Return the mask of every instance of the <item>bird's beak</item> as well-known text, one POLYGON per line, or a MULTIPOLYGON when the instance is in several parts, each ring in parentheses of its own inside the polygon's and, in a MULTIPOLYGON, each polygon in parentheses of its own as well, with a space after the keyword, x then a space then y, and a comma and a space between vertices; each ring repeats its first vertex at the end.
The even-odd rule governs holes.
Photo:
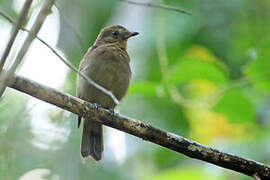
POLYGON ((139 34, 138 32, 131 32, 130 35, 130 37, 135 36, 139 34))
POLYGON ((139 34, 138 32, 131 32, 128 34, 127 35, 125 39, 127 39, 131 37, 135 36, 139 34))

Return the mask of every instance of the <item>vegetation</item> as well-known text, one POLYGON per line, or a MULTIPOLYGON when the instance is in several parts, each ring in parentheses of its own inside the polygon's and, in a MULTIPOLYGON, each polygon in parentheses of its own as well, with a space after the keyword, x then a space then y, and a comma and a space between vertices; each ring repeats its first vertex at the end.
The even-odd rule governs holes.
MULTIPOLYGON (((184 8, 192 12, 192 16, 167 10, 143 7, 121 2, 117 0, 111 1, 58 0, 52 12, 55 21, 59 21, 59 33, 56 49, 62 52, 71 63, 77 67, 86 50, 92 44, 101 28, 111 24, 121 24, 132 30, 140 32, 139 36, 129 41, 128 48, 131 60, 133 79, 128 93, 117 110, 122 114, 135 118, 207 145, 270 165, 269 137, 270 127, 270 50, 270 0, 222 0, 218 1, 212 0, 198 1, 200 0, 162 1, 167 5, 184 8)), ((105 147, 104 160, 98 164, 88 159, 83 163, 80 156, 80 144, 81 130, 77 129, 77 116, 46 104, 8 88, 0 101, 0 179, 17 179, 39 169, 39 174, 45 175, 45 179, 142 179, 172 180, 177 179, 220 179, 245 180, 249 177, 199 161, 193 160, 161 147, 109 128, 105 128, 105 147)), ((77 74, 66 67, 67 72, 64 80, 55 87, 75 96, 77 74)), ((19 17, 15 7, 19 0, 0 0, 0 10, 5 12, 15 20, 19 17)), ((9 35, 11 25, 4 18, 0 17, 0 22, 6 30, 1 31, 1 52, 6 43, 3 37, 9 35)), ((52 62, 44 72, 58 78, 60 72, 54 74, 56 65, 52 62)), ((49 42, 48 38, 58 33, 51 31, 44 26, 41 30, 47 33, 42 39, 49 42)), ((37 1, 32 7, 32 14, 27 18, 31 20, 43 1, 37 1)), ((33 73, 21 73, 33 79, 42 74, 36 74, 33 66, 33 73)), ((29 53, 25 59, 24 66, 33 56, 29 53)), ((42 84, 53 79, 45 79, 42 84)), ((44 45, 42 51, 48 50, 44 45)), ((55 58, 55 63, 61 62, 55 58)))

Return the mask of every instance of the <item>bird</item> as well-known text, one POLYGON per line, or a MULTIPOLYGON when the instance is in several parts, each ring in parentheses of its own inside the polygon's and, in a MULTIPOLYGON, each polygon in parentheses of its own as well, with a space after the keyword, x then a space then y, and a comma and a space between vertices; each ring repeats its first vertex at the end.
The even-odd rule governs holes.
MULTIPOLYGON (((130 82, 131 77, 130 58, 127 52, 127 40, 131 37, 138 35, 138 32, 132 32, 120 25, 113 25, 104 28, 101 30, 94 43, 88 50, 81 60, 78 70, 99 85, 110 91, 117 99, 119 101, 124 97, 127 92, 130 82)), ((81 157, 84 159, 90 156, 96 161, 101 160, 103 155, 103 135, 102 124, 96 121, 92 118, 83 119, 83 129, 81 141, 81 157)), ((117 104, 111 97, 88 82, 79 75, 77 77, 77 97, 86 101, 97 104, 107 109, 113 110, 117 104)), ((82 117, 78 116, 78 127, 80 127, 82 117)))

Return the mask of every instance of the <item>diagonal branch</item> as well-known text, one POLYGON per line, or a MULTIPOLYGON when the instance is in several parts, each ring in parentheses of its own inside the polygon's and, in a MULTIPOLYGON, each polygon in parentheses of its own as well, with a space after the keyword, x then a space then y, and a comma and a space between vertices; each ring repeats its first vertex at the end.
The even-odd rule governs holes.
POLYGON ((97 111, 93 104, 67 94, 57 91, 57 90, 30 80, 23 77, 14 75, 9 81, 8 86, 12 88, 49 103, 76 114, 80 116, 88 118, 89 117, 94 118, 99 122, 110 127, 117 129, 149 141, 185 155, 189 157, 197 159, 214 164, 221 167, 233 170, 240 173, 250 176, 254 176, 255 174, 262 179, 270 179, 270 167, 255 161, 244 158, 220 151, 216 149, 205 146, 198 143, 174 134, 133 119, 117 114, 113 118, 108 110, 101 108, 97 111))
POLYGON ((23 7, 19 17, 16 23, 13 27, 11 36, 3 54, 0 61, 0 72, 1 72, 5 63, 9 53, 11 49, 17 35, 21 26, 22 26, 25 20, 29 10, 32 3, 32 0, 26 0, 23 7))
MULTIPOLYGON (((51 8, 55 0, 46 0, 43 5, 32 27, 28 35, 21 48, 16 57, 14 62, 8 72, 8 73, 2 76, 3 79, 1 84, 0 85, 0 97, 1 97, 5 89, 6 83, 8 80, 8 78, 12 76, 21 62, 23 58, 31 44, 33 40, 39 31, 42 25, 46 18, 49 14, 51 12, 51 8)), ((20 24, 19 29, 21 26, 20 24)))
POLYGON ((182 13, 189 15, 193 14, 192 13, 186 10, 178 8, 172 6, 157 4, 152 3, 148 2, 147 3, 143 2, 139 2, 130 0, 121 0, 119 1, 124 2, 130 4, 142 6, 156 8, 168 10, 177 12, 182 13))

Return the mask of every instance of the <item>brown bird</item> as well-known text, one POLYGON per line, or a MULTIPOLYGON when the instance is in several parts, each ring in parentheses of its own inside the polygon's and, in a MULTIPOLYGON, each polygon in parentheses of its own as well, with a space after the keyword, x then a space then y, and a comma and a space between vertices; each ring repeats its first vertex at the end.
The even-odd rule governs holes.
MULTIPOLYGON (((80 63, 79 71, 97 83, 113 93, 116 98, 120 101, 126 93, 129 85, 131 75, 130 64, 129 65, 130 59, 127 50, 127 41, 129 38, 138 34, 137 32, 131 32, 122 26, 118 25, 102 28, 93 46, 90 47, 80 63)), ((98 161, 102 159, 103 147, 103 138, 102 125, 90 118, 91 119, 84 119, 81 143, 81 154, 83 158, 90 156, 92 156, 94 160, 98 161)), ((81 77, 78 76, 77 81, 77 96, 86 101, 98 104, 107 109, 114 109, 116 105, 114 101, 106 94, 87 82, 81 77)), ((81 117, 78 117, 78 125, 80 127, 81 117)))

